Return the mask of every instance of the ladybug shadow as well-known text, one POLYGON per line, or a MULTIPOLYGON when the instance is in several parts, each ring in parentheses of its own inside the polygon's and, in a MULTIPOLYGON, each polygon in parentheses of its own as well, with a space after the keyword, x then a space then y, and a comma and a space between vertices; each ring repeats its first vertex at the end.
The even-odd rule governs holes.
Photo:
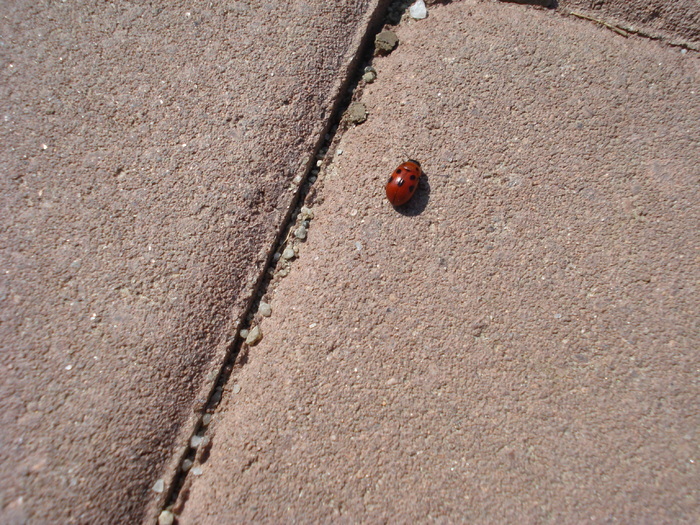
POLYGON ((426 208, 430 199, 430 187, 428 175, 423 171, 419 180, 419 184, 415 194, 407 203, 400 206, 395 206, 394 209, 399 213, 405 216, 416 216, 421 214, 426 208))

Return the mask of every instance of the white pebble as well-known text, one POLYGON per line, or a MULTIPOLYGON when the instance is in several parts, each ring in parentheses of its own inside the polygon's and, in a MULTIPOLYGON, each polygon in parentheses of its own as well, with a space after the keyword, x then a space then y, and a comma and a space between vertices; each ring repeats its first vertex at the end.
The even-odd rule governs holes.
POLYGON ((202 474, 202 468, 198 466, 199 467, 193 467, 191 471, 193 475, 198 476, 202 474))
POLYGON ((261 302, 258 310, 260 314, 264 317, 270 317, 271 315, 271 306, 267 303, 261 302))
POLYGON ((202 418, 202 424, 203 426, 207 426, 210 424, 212 417, 212 415, 210 414, 204 414, 202 418))
POLYGON ((190 443, 191 447, 196 449, 197 448, 201 445, 204 440, 204 437, 195 435, 196 436, 192 436, 190 443))
POLYGON ((241 392, 241 386, 238 384, 234 384, 232 390, 234 394, 237 394, 241 392))
POLYGON ((194 462, 190 459, 184 459, 181 465, 181 470, 184 472, 188 472, 191 468, 194 462))
POLYGON ((295 237, 296 237, 301 240, 307 239, 306 238, 307 234, 307 230, 304 226, 300 226, 295 232, 295 237))
POLYGON ((158 479, 154 484, 152 487, 152 490, 157 493, 162 493, 164 490, 165 485, 164 484, 164 480, 162 479, 158 479))
POLYGON ((167 510, 163 510, 160 514, 158 518, 158 525, 173 525, 174 521, 174 516, 172 512, 167 510))
POLYGON ((242 329, 240 332, 240 337, 244 339, 246 339, 249 333, 249 330, 245 329, 242 329))
POLYGON ((282 254, 282 258, 289 260, 290 259, 294 258, 296 254, 295 253, 294 249, 291 247, 286 247, 282 254))
POLYGON ((411 5, 409 9, 409 13, 411 17, 418 20, 427 18, 427 9, 424 0, 418 0, 411 5))

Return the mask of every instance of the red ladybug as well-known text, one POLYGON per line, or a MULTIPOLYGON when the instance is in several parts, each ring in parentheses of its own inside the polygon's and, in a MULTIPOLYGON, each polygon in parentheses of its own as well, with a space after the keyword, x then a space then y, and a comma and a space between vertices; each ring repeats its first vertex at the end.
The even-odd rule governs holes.
POLYGON ((419 161, 409 160, 399 165, 391 175, 386 185, 386 196, 393 206, 400 206, 409 201, 415 192, 422 172, 419 161))

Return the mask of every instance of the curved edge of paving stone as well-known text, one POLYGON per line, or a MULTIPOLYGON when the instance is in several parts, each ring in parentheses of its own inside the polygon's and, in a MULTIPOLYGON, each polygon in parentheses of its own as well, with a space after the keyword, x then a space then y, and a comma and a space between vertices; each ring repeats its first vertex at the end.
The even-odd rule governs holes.
POLYGON ((658 39, 670 44, 687 47, 696 51, 700 50, 700 3, 693 0, 684 0, 676 1, 666 0, 651 2, 647 0, 599 0, 595 2, 588 0, 558 0, 557 7, 564 12, 572 11, 581 13, 600 23, 609 23, 612 27, 616 27, 616 21, 620 21, 619 29, 625 32, 638 33, 642 36, 658 39))
POLYGON ((276 238, 342 91, 368 25, 388 0, 364 0, 360 2, 293 4, 256 12, 246 3, 195 6, 181 1, 154 5, 18 4, 2 18, 3 56, 11 66, 2 70, 0 103, 3 177, 0 198, 3 305, 0 311, 2 348, 7 348, 0 386, 1 464, 8 469, 0 481, 0 521, 129 522, 154 519, 168 494, 169 483, 210 394, 240 319, 249 305, 276 238))

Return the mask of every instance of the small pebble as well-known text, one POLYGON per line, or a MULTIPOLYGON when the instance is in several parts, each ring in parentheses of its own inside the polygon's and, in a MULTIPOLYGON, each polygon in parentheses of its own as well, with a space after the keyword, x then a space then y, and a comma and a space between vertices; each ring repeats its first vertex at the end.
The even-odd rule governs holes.
POLYGON ((199 467, 193 467, 191 471, 193 475, 198 476, 202 474, 202 468, 198 466, 199 467))
POLYGON ((246 339, 249 333, 249 330, 245 329, 242 329, 240 332, 240 337, 244 339, 246 339))
POLYGON ((412 4, 409 9, 409 15, 413 18, 417 20, 424 19, 427 17, 427 9, 424 0, 418 0, 412 4))
POLYGON ((312 219, 314 218, 314 214, 313 210, 305 206, 302 206, 300 213, 303 219, 312 219))
POLYGON ((376 71, 371 70, 370 72, 366 70, 362 77, 363 80, 367 83, 373 83, 377 76, 376 71))
POLYGON ((289 260, 290 259, 294 258, 296 254, 295 253, 294 249, 291 247, 286 247, 282 254, 282 258, 289 260))
POLYGON ((390 53, 397 46, 398 42, 398 38, 396 34, 392 31, 388 30, 384 30, 377 34, 375 38, 375 55, 386 55, 390 53))
POLYGON ((191 448, 197 449, 195 448, 197 448, 201 445, 205 438, 201 436, 196 435, 191 437, 190 444, 191 448))
POLYGON ((308 178, 309 183, 312 184, 316 182, 317 178, 317 177, 313 175, 308 178))
POLYGON ((267 303, 261 302, 258 309, 259 313, 264 317, 270 317, 271 315, 271 306, 267 303))
POLYGON ((289 274, 289 270, 287 268, 285 268, 281 270, 277 273, 280 277, 285 277, 289 274))
POLYGON ((343 150, 342 149, 338 149, 336 153, 338 154, 336 155, 341 155, 343 154, 343 150))
POLYGON ((234 394, 237 394, 241 392, 241 386, 238 384, 234 384, 232 390, 234 394))
POLYGON ((212 415, 210 414, 204 414, 202 418, 202 424, 203 426, 207 426, 210 424, 212 417, 212 415))
POLYGON ((281 255, 279 252, 275 252, 273 256, 273 261, 276 262, 280 259, 281 255))
POLYGON ((250 347, 258 343, 262 338, 262 332, 259 326, 255 326, 255 327, 251 329, 245 341, 250 347))
POLYGON ((152 490, 157 493, 162 493, 164 490, 165 485, 164 484, 164 480, 162 479, 158 479, 154 484, 152 487, 152 490))
POLYGON ((174 515, 172 512, 167 510, 163 510, 160 514, 158 518, 158 525, 173 525, 174 521, 174 515))
POLYGON ((354 124, 359 124, 365 122, 367 119, 367 112, 366 107, 363 103, 357 102, 352 102, 348 107, 346 112, 348 121, 354 124))
POLYGON ((181 470, 184 472, 188 472, 191 468, 194 462, 190 459, 184 459, 181 465, 181 470))

